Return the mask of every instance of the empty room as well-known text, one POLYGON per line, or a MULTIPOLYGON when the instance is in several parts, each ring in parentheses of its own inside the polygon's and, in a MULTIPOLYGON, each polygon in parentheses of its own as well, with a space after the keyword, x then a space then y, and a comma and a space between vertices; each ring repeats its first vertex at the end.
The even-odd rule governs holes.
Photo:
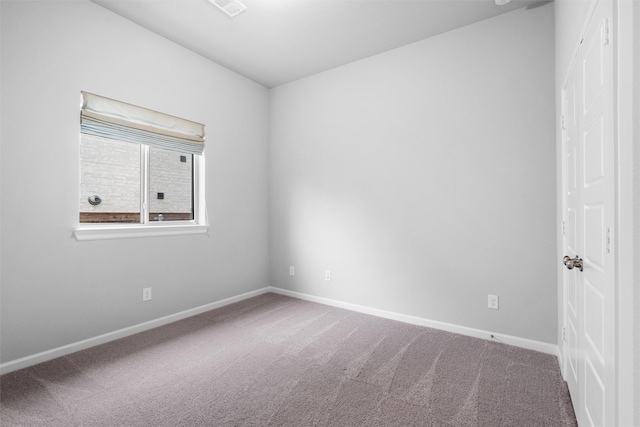
POLYGON ((625 0, 0 0, 0 426, 640 426, 640 2, 625 0))

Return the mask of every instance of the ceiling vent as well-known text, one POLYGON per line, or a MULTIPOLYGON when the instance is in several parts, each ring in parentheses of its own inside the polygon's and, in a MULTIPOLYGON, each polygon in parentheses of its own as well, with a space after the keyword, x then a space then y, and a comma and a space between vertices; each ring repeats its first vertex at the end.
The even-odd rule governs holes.
POLYGON ((234 17, 247 9, 247 7, 238 0, 209 0, 209 1, 231 17, 234 17))

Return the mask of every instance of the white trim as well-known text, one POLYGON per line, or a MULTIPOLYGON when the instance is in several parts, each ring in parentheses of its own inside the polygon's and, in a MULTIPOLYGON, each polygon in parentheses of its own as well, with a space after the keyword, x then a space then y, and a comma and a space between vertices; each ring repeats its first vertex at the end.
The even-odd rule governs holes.
MULTIPOLYGON (((561 314, 558 318, 559 334, 557 339, 560 357, 561 373, 566 381, 567 375, 564 369, 567 365, 566 357, 569 355, 566 348, 567 344, 565 338, 567 323, 567 311, 565 310, 568 300, 568 293, 566 284, 564 278, 565 267, 559 262, 557 266, 559 277, 559 284, 562 294, 562 300, 558 310, 561 314)), ((560 198, 561 214, 561 229, 559 233, 560 247, 560 258, 566 253, 565 230, 566 199, 563 195, 565 194, 565 161, 566 139, 566 131, 561 122, 560 129, 560 153, 558 157, 560 164, 560 172, 557 178, 560 198)), ((567 113, 565 105, 565 89, 572 75, 573 69, 575 68, 577 80, 578 44, 573 51, 569 66, 565 73, 560 90, 560 101, 561 115, 564 117, 567 113)))
POLYGON ((634 251, 634 195, 634 185, 634 137, 633 133, 634 93, 634 30, 634 19, 635 15, 633 2, 629 1, 617 1, 616 6, 616 35, 617 46, 615 88, 616 106, 617 158, 618 162, 617 191, 617 237, 614 246, 617 251, 617 342, 617 358, 616 362, 617 374, 617 425, 636 425, 634 421, 634 406, 637 399, 634 383, 634 334, 640 333, 638 325, 634 325, 634 270, 638 255, 634 251))
POLYGON ((0 374, 3 374, 44 362, 95 346, 161 326, 167 324, 205 312, 269 292, 269 288, 264 288, 239 295, 163 317, 118 330, 49 350, 0 364, 0 374))
POLYGON ((16 370, 25 368, 95 346, 161 326, 208 311, 250 298, 270 292, 303 300, 327 305, 420 326, 424 326, 472 337, 490 340, 494 340, 498 342, 544 353, 554 355, 561 361, 559 357, 559 347, 556 345, 508 335, 500 334, 473 328, 387 311, 283 289, 275 287, 267 287, 211 303, 170 315, 80 341, 25 357, 0 364, 0 374, 5 374, 16 370))
POLYGON ((137 224, 132 226, 126 226, 122 225, 116 226, 103 225, 99 226, 80 226, 73 231, 73 236, 78 241, 84 241, 131 238, 182 235, 205 234, 208 230, 209 225, 191 224, 155 225, 145 225, 137 224))
POLYGON ((555 355, 558 361, 559 366, 561 375, 563 375, 563 380, 564 380, 564 374, 563 374, 564 370, 564 359, 561 346, 559 345, 555 345, 556 349, 556 351, 555 355))
POLYGON ((201 225, 209 225, 207 214, 206 205, 206 198, 205 185, 206 181, 205 172, 205 168, 206 158, 204 152, 201 156, 192 156, 194 169, 193 174, 194 191, 193 195, 194 199, 194 217, 201 225))
POLYGON ((299 299, 332 306, 375 316, 389 319, 420 326, 424 326, 468 336, 489 340, 494 340, 498 342, 540 352, 557 356, 560 354, 558 345, 487 331, 408 315, 383 310, 316 296, 275 287, 268 287, 269 291, 274 293, 299 299))

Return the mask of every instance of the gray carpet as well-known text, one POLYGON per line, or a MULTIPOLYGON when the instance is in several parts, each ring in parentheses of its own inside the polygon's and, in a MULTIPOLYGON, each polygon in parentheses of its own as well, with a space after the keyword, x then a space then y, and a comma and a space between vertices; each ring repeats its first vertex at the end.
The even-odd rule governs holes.
POLYGON ((266 294, 184 320, 1 376, 0 381, 0 425, 10 426, 577 426, 570 399, 554 356, 423 327, 420 327, 272 294, 266 294))

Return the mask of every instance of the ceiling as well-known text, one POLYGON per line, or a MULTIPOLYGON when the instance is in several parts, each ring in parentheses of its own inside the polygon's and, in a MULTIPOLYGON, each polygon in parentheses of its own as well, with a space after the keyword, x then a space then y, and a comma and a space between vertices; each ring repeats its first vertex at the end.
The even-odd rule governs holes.
POLYGON ((247 10, 232 18, 205 0, 91 0, 96 3, 180 45, 269 88, 289 82, 358 60, 523 7, 534 7, 550 0, 514 0, 505 6, 496 6, 495 0, 241 0, 247 10))

